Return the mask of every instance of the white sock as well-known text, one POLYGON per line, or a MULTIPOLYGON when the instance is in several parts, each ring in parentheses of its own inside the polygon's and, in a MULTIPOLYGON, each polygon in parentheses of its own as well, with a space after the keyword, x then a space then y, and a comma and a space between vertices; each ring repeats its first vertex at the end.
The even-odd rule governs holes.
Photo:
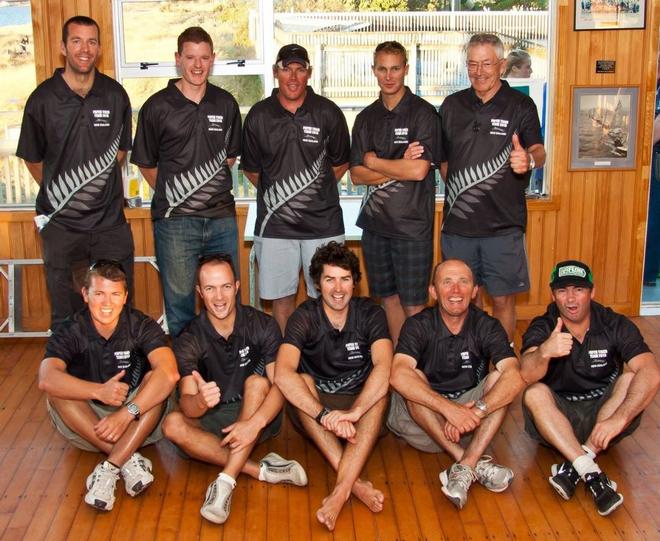
POLYGON ((580 456, 573 462, 573 466, 583 480, 587 474, 594 473, 600 473, 601 471, 598 465, 594 461, 591 457, 585 454, 580 456))
POLYGON ((266 481, 265 475, 265 471, 266 467, 265 463, 261 462, 260 461, 259 468, 258 480, 262 481, 266 481))
POLYGON ((218 480, 221 480, 231 485, 232 489, 234 489, 236 485, 236 481, 234 478, 223 472, 221 472, 218 476, 218 480))
POLYGON ((596 453, 592 450, 585 444, 584 444, 581 446, 585 453, 594 460, 596 459, 596 453))

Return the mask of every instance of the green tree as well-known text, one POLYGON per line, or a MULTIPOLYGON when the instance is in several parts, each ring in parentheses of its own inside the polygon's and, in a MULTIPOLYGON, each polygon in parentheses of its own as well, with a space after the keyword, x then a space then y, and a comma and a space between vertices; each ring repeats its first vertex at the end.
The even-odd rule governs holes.
POLYGON ((359 11, 385 12, 402 11, 408 11, 408 0, 359 0, 359 11))

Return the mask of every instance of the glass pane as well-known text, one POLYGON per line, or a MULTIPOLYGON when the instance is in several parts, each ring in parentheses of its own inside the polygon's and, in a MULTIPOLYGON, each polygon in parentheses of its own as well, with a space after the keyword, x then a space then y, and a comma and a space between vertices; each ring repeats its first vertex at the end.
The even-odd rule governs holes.
POLYGON ((36 85, 36 77, 34 60, 33 39, 30 4, 0 6, 0 79, 2 83, 0 87, 0 204, 21 204, 34 202, 38 187, 25 167, 23 161, 13 155, 16 149, 25 102, 36 85))
POLYGON ((260 37, 261 19, 258 0, 198 0, 193 2, 185 0, 170 0, 166 1, 127 2, 122 4, 125 62, 129 63, 146 62, 174 62, 174 53, 177 47, 177 37, 186 28, 192 26, 201 26, 212 36, 216 54, 216 61, 220 62, 234 59, 256 60, 262 57, 262 46, 260 37))

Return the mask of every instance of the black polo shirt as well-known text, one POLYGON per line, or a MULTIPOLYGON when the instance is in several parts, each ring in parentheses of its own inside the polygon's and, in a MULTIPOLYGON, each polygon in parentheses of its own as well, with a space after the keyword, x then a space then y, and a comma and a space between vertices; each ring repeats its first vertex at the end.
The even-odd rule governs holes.
POLYGON ((310 374, 314 379, 318 390, 325 393, 356 394, 360 392, 373 367, 371 356, 371 347, 378 339, 390 339, 384 310, 371 299, 364 297, 354 297, 350 301, 346 324, 341 331, 334 328, 329 321, 324 311, 321 298, 307 301, 300 305, 288 320, 284 342, 293 345, 302 352, 298 372, 310 374))
POLYGON ((332 168, 348 162, 350 147, 348 129, 343 113, 333 102, 317 94, 308 86, 304 102, 293 115, 284 108, 277 97, 278 89, 274 89, 271 96, 254 105, 246 117, 243 138, 242 166, 244 170, 260 174, 257 190, 257 214, 254 235, 262 237, 300 239, 324 238, 344 234, 344 227, 336 180, 332 168))
POLYGON ((174 350, 181 376, 190 376, 195 369, 207 381, 215 381, 221 392, 221 405, 241 400, 245 381, 251 374, 265 376, 265 366, 275 360, 282 338, 278 325, 273 318, 249 306, 237 305, 233 333, 226 339, 215 330, 204 310, 184 328, 174 342, 174 350))
POLYGON ((152 219, 158 219, 179 216, 190 216, 210 218, 221 218, 235 215, 232 178, 227 159, 237 157, 240 153, 241 118, 238 104, 230 93, 208 82, 204 97, 198 104, 186 98, 176 86, 177 80, 170 80, 166 88, 151 96, 140 111, 131 162, 141 167, 158 168, 156 187, 152 202, 152 219))
POLYGON ((395 352, 412 356, 417 362, 417 368, 425 374, 433 390, 448 398, 456 398, 464 392, 477 386, 488 374, 490 361, 495 366, 503 359, 515 356, 503 327, 497 320, 475 306, 470 304, 466 320, 460 332, 455 335, 450 332, 443 321, 437 306, 427 307, 421 312, 407 319, 402 328, 397 347, 395 352))
MULTIPOLYGON (((380 98, 359 113, 353 126, 350 166, 363 165, 363 155, 372 150, 380 159, 402 159, 410 142, 419 141, 424 149, 421 159, 433 162, 433 151, 439 147, 439 118, 433 106, 413 93, 406 87, 405 95, 391 112, 386 108, 380 98)), ((357 222, 357 226, 386 237, 417 240, 433 237, 435 190, 435 174, 432 167, 423 181, 389 181, 379 185, 368 186, 357 222)))
POLYGON ((117 327, 109 339, 102 337, 95 328, 87 307, 76 313, 60 327, 47 341, 45 357, 59 358, 65 362, 68 373, 82 380, 103 384, 122 370, 127 370, 121 381, 127 383, 132 391, 138 387, 146 373, 152 369, 147 356, 155 349, 168 346, 167 338, 160 327, 153 319, 139 311, 126 306, 121 313, 117 327))
POLYGON ((527 217, 525 190, 529 182, 530 172, 520 175, 514 173, 510 166, 513 133, 518 133, 522 147, 527 148, 535 144, 543 144, 536 106, 531 98, 511 88, 506 81, 502 80, 502 85, 493 98, 484 104, 472 88, 457 92, 447 97, 440 107, 442 155, 439 160, 448 162, 447 186, 443 214, 443 232, 472 237, 495 236, 526 229, 527 217))
MULTIPOLYGON (((622 373, 624 362, 628 362, 637 355, 651 351, 637 328, 628 318, 592 300, 590 326, 581 344, 573 337, 573 345, 569 355, 550 360, 547 373, 540 381, 565 398, 576 401, 598 398, 604 394, 606 388, 622 373)), ((555 303, 550 303, 545 314, 534 319, 523 336, 522 353, 532 347, 540 347, 554 330, 560 313, 555 303)))
POLYGON ((36 199, 36 212, 72 231, 85 231, 111 228, 126 222, 123 211, 124 202, 121 171, 116 158, 119 150, 128 151, 131 147, 131 109, 128 96, 120 84, 96 70, 92 87, 85 98, 75 93, 62 78, 63 68, 57 68, 52 77, 39 84, 26 103, 16 155, 28 162, 43 162, 43 179, 36 199))

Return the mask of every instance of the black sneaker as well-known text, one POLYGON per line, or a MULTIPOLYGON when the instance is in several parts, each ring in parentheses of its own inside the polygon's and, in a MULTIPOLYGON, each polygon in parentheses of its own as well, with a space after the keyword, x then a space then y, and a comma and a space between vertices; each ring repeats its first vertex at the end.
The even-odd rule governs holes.
POLYGON ((585 480, 586 486, 591 493, 600 515, 605 516, 609 514, 623 503, 623 496, 616 492, 616 485, 608 479, 605 473, 601 472, 599 473, 591 473, 586 475, 585 480))
POLYGON ((560 464, 553 464, 551 468, 552 475, 549 479, 550 484, 563 499, 568 500, 574 495, 577 485, 580 480, 580 477, 571 462, 567 461, 560 464))

